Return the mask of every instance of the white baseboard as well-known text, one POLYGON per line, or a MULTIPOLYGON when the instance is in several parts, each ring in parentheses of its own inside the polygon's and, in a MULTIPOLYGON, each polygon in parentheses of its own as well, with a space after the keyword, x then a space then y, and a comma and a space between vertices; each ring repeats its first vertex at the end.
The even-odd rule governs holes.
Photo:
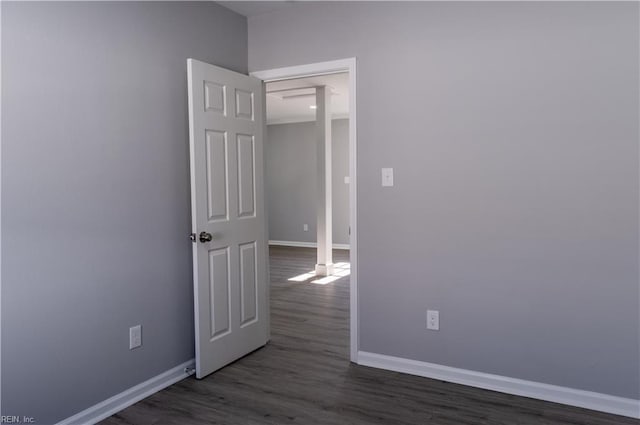
MULTIPOLYGON (((280 246, 302 247, 309 248, 317 248, 317 242, 307 242, 287 241, 273 240, 269 240, 269 245, 280 246)), ((333 243, 333 249, 340 249, 349 250, 351 245, 347 244, 337 244, 333 243)))
POLYGON ((55 425, 92 425, 161 390, 191 375, 194 372, 188 373, 184 369, 194 367, 195 363, 194 358, 133 387, 126 390, 112 397, 82 411, 60 422, 55 425))
POLYGON ((359 351, 356 362, 361 365, 415 375, 460 384, 515 395, 537 399, 635 418, 640 418, 640 400, 636 400, 576 389, 547 384, 456 368, 402 358, 359 351))

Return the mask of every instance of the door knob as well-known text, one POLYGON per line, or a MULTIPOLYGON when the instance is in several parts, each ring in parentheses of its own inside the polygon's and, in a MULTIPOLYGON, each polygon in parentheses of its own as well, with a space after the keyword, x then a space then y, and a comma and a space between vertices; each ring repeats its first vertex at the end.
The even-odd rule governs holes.
POLYGON ((203 243, 210 242, 213 238, 211 234, 207 232, 204 231, 199 234, 199 239, 201 243, 203 243))

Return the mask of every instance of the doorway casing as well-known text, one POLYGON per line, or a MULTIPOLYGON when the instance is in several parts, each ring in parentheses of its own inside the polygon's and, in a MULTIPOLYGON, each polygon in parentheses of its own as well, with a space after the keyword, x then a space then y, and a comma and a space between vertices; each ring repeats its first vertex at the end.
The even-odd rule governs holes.
POLYGON ((359 343, 358 334, 359 327, 358 316, 357 279, 358 275, 357 258, 357 186, 356 147, 357 143, 356 132, 356 57, 323 62, 251 72, 250 75, 263 80, 263 83, 322 75, 347 72, 349 77, 349 191, 350 261, 351 265, 350 284, 350 361, 357 363, 359 343))

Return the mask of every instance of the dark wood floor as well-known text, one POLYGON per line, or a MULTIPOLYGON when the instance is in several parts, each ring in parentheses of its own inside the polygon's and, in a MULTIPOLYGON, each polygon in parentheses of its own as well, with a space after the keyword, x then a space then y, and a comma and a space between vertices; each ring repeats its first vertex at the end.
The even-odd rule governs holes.
MULTIPOLYGON (((312 283, 313 278, 300 283, 287 280, 313 269, 315 250, 302 248, 271 247, 271 286, 272 339, 268 345, 202 380, 188 378, 146 399, 103 421, 102 425, 145 424, 191 425, 200 424, 248 425, 255 424, 427 424, 432 425, 497 424, 512 425, 523 424, 638 425, 640 421, 632 419, 407 375, 354 365, 348 361, 348 313, 349 305, 348 276, 324 285, 312 283)), ((348 252, 336 250, 333 262, 348 261, 348 252)))

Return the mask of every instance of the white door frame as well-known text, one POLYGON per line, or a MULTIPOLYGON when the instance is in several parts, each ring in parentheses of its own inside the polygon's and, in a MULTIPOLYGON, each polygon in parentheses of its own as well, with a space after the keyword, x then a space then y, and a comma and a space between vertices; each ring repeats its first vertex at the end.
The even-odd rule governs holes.
POLYGON ((356 57, 345 59, 258 71, 251 72, 250 75, 267 82, 314 76, 348 71, 349 79, 349 189, 350 214, 349 218, 350 232, 350 261, 351 265, 350 282, 350 360, 357 364, 357 359, 359 344, 358 334, 359 326, 358 316, 357 281, 358 270, 357 265, 357 183, 356 174, 357 170, 356 151, 357 140, 356 129, 356 57))

